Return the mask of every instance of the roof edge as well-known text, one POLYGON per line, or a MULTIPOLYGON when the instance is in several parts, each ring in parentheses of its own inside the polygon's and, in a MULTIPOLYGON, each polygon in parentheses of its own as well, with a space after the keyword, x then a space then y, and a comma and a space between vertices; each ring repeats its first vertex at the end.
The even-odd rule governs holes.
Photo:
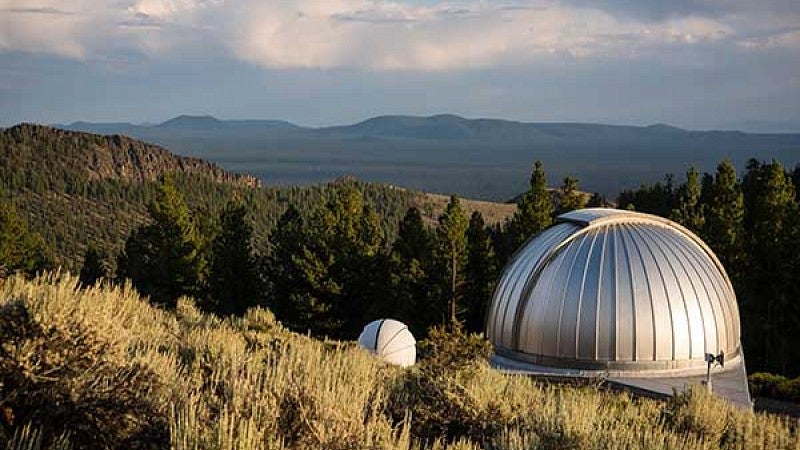
MULTIPOLYGON (((600 360, 559 357, 529 353, 511 349, 496 345, 494 354, 523 365, 541 366, 552 372, 574 372, 583 375, 626 377, 668 377, 706 374, 708 363, 702 358, 677 360, 600 360)), ((743 353, 740 345, 732 354, 726 354, 726 365, 734 365, 743 360, 743 353)))

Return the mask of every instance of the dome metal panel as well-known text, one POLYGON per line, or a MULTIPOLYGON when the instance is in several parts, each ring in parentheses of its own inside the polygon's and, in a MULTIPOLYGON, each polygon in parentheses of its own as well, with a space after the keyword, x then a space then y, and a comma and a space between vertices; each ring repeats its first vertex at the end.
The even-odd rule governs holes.
POLYGON ((528 280, 527 274, 531 274, 534 267, 540 263, 539 258, 547 254, 567 237, 579 229, 579 226, 569 223, 564 223, 552 227, 539 234, 535 240, 528 243, 532 251, 517 253, 512 259, 514 267, 508 277, 503 277, 495 290, 503 294, 499 297, 502 302, 490 310, 487 320, 488 328, 499 336, 499 341, 510 347, 513 335, 510 328, 505 325, 518 306, 520 294, 528 280))
POLYGON ((712 252, 698 237, 674 222, 647 214, 603 208, 593 208, 570 212, 559 217, 556 225, 531 238, 511 260, 498 283, 487 318, 487 334, 501 354, 539 364, 585 368, 609 368, 627 370, 671 369, 704 366, 704 354, 723 351, 731 358, 739 355, 739 317, 734 292, 724 269, 712 252))

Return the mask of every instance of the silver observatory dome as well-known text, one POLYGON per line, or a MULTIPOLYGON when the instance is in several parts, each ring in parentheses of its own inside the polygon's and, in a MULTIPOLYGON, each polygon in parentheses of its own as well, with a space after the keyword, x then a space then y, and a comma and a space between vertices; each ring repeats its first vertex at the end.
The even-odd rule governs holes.
POLYGON ((507 265, 495 291, 487 316, 486 331, 500 357, 539 366, 612 372, 621 376, 645 373, 684 373, 706 368, 705 354, 725 352, 726 363, 740 358, 740 327, 737 303, 730 281, 718 259, 704 242, 682 226, 657 216, 613 209, 591 208, 560 215, 555 225, 531 238, 507 265))

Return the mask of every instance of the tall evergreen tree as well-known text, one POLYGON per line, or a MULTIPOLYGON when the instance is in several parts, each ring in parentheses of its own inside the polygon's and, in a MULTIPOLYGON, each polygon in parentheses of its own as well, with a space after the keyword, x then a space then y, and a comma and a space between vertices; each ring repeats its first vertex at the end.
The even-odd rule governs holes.
POLYGON ((467 260, 464 270, 465 279, 464 304, 466 311, 464 323, 468 331, 479 332, 483 331, 485 313, 493 292, 497 276, 497 269, 495 253, 489 231, 480 212, 474 211, 470 219, 469 226, 466 233, 467 237, 467 260))
POLYGON ((336 193, 326 205, 313 213, 304 227, 296 213, 289 210, 279 222, 278 228, 271 239, 274 246, 270 264, 270 277, 274 290, 276 310, 285 314, 280 318, 296 330, 310 330, 314 333, 339 338, 354 338, 360 329, 376 297, 386 295, 385 281, 382 268, 385 261, 381 252, 384 244, 383 235, 376 213, 369 205, 364 203, 362 195, 354 189, 344 188, 336 193), (287 230, 279 230, 282 225, 287 230))
POLYGON ((750 158, 747 162, 744 174, 741 184, 744 202, 744 214, 743 223, 745 230, 752 230, 753 215, 755 209, 755 203, 760 192, 763 187, 763 177, 765 173, 765 164, 754 158, 750 158))
POLYGON ((50 264, 49 252, 42 237, 28 228, 28 224, 19 214, 13 201, 6 199, 4 193, 0 190, 0 277, 15 272, 19 272, 29 275, 33 275, 38 271, 49 268, 50 264))
POLYGON ((391 271, 390 276, 392 288, 391 298, 393 303, 384 307, 386 315, 397 317, 408 325, 413 332, 419 335, 424 334, 429 327, 437 323, 436 309, 430 307, 439 298, 440 292, 434 256, 434 236, 428 227, 424 225, 419 209, 411 207, 400 223, 398 235, 391 249, 391 271))
POLYGON ((212 242, 209 279, 208 283, 210 290, 212 311, 223 315, 242 314, 250 307, 260 304, 264 292, 263 285, 259 272, 258 261, 252 248, 253 231, 246 207, 240 202, 235 200, 228 203, 220 215, 219 223, 221 230, 212 242))
POLYGON ((290 204, 286 210, 280 217, 269 239, 271 250, 267 260, 266 267, 268 286, 272 298, 268 299, 269 306, 280 320, 289 327, 295 329, 307 329, 308 319, 324 311, 323 305, 310 304, 307 297, 312 290, 312 282, 317 277, 309 276, 304 259, 309 252, 307 247, 308 237, 305 227, 304 220, 294 205, 290 204))
POLYGON ((468 221, 461 206, 459 199, 456 195, 452 195, 445 211, 439 218, 436 231, 438 255, 446 265, 446 271, 449 281, 448 297, 449 305, 450 323, 454 324, 457 320, 457 311, 460 286, 463 278, 462 269, 466 261, 466 231, 468 227, 468 221))
POLYGON ((491 227, 490 234, 495 252, 496 267, 504 267, 513 254, 515 249, 512 239, 510 220, 507 220, 504 224, 498 223, 491 227))
POLYGON ((719 258, 734 282, 741 279, 742 263, 744 259, 743 230, 744 202, 741 189, 733 163, 729 160, 725 160, 718 166, 714 181, 710 188, 709 202, 705 212, 705 224, 703 236, 719 258))
POLYGON ((704 172, 701 178, 700 185, 701 183, 701 191, 700 200, 703 205, 709 205, 711 202, 711 196, 712 188, 714 181, 714 176, 708 172, 704 172))
POLYGON ((148 207, 152 223, 135 228, 126 241, 123 253, 118 256, 117 273, 120 278, 129 278, 137 289, 142 293, 149 296, 153 302, 174 308, 177 299, 183 295, 196 296, 200 293, 206 263, 189 209, 182 197, 173 184, 171 178, 167 177, 160 184, 156 201, 148 207))
POLYGON ((109 270, 105 260, 105 256, 102 251, 95 247, 90 245, 85 252, 82 267, 80 271, 79 278, 82 285, 87 286, 94 286, 99 280, 108 278, 109 274, 109 270))
POLYGON ((517 248, 531 236, 543 230, 552 224, 553 204, 551 195, 548 191, 545 173, 541 162, 536 160, 530 181, 530 188, 523 196, 514 215, 507 228, 513 248, 517 248))
POLYGON ((385 248, 385 236, 377 214, 371 204, 365 201, 362 194, 354 189, 348 188, 339 193, 322 211, 313 217, 319 218, 311 223, 313 238, 313 242, 322 243, 327 239, 330 244, 319 246, 319 254, 325 255, 333 261, 328 272, 328 277, 332 282, 341 286, 341 291, 332 293, 330 302, 334 305, 334 312, 342 324, 340 337, 353 339, 357 337, 368 318, 375 318, 379 304, 376 300, 388 296, 388 281, 385 275, 388 263, 383 252, 385 248))
POLYGON ((751 208, 747 214, 748 267, 744 274, 747 287, 741 308, 751 319, 746 325, 746 336, 757 350, 753 356, 754 362, 769 371, 785 373, 791 364, 797 371, 797 358, 800 354, 783 336, 796 335, 800 330, 795 316, 787 320, 787 312, 795 309, 795 285, 798 280, 793 263, 798 248, 791 245, 795 231, 795 220, 798 210, 793 184, 780 163, 775 161, 769 164, 749 164, 746 178, 748 182, 748 204, 751 208))
POLYGON ((678 205, 672 212, 671 219, 683 225, 695 233, 700 233, 704 230, 705 216, 705 206, 701 201, 701 188, 699 174, 695 168, 691 167, 687 174, 686 183, 679 188, 678 199, 678 205))
POLYGON ((800 204, 800 164, 797 164, 794 169, 792 175, 792 179, 793 185, 795 189, 795 200, 800 204))
POLYGON ((558 207, 556 213, 556 215, 562 214, 571 211, 584 208, 586 204, 586 200, 583 194, 578 189, 578 179, 572 176, 568 176, 563 179, 562 184, 558 192, 558 207))
POLYGON ((433 238, 429 229, 425 226, 419 209, 415 207, 411 207, 407 211, 400 223, 398 235, 392 247, 392 252, 397 255, 405 259, 416 259, 421 260, 427 257, 432 250, 433 242, 433 238))

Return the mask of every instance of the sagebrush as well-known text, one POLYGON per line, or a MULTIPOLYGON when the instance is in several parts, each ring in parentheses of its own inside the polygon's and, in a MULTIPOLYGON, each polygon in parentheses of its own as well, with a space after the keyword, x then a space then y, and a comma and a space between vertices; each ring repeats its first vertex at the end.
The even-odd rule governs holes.
MULTIPOLYGON (((800 449, 798 421, 738 409, 696 390, 663 402, 590 388, 540 384, 526 377, 504 375, 489 368, 485 361, 457 365, 435 352, 449 349, 452 336, 440 330, 443 345, 428 347, 431 359, 408 371, 383 364, 349 343, 321 341, 286 331, 266 309, 251 309, 243 317, 222 319, 200 312, 189 299, 181 299, 174 313, 154 308, 129 287, 100 286, 80 289, 72 276, 52 274, 30 281, 16 276, 0 283, 0 449, 126 448, 223 449, 653 449, 800 449)), ((474 341, 477 356, 485 350, 474 341)))

